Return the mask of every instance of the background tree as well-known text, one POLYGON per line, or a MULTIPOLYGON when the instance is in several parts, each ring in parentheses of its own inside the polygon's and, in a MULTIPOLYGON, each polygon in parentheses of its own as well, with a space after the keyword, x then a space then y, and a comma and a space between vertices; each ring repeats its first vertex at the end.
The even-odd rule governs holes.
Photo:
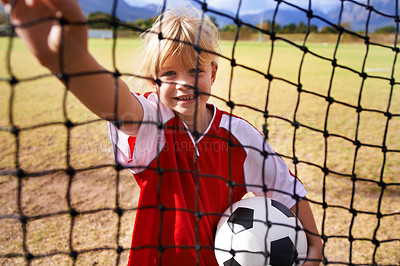
POLYGON ((396 33, 396 31, 397 31, 395 26, 382 26, 384 27, 379 28, 374 32, 376 33, 396 33))
MULTIPOLYGON (((95 12, 93 12, 88 15, 89 25, 90 28, 97 29, 110 29, 112 28, 113 18, 111 14, 110 14, 97 11, 95 12)), ((121 21, 117 16, 115 19, 116 22, 120 23, 121 21)))

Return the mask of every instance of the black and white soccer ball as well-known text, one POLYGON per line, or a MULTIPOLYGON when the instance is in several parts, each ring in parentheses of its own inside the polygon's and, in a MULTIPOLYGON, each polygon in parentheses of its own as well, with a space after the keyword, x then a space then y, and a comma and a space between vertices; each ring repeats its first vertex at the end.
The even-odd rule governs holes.
POLYGON ((276 265, 283 266, 302 265, 307 255, 307 241, 305 233, 300 222, 292 212, 280 202, 264 197, 252 197, 238 201, 225 211, 224 215, 220 219, 217 228, 215 240, 215 254, 219 265, 228 266, 261 265, 276 265))

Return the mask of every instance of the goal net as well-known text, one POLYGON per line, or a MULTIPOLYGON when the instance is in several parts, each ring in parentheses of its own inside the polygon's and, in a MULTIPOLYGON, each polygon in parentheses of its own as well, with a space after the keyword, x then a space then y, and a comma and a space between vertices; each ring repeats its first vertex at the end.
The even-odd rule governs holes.
MULTIPOLYGON (((366 265, 399 265, 400 253, 400 93, 398 53, 399 14, 397 0, 376 1, 335 0, 337 9, 328 14, 314 7, 316 1, 275 0, 269 2, 271 12, 266 12, 255 22, 241 10, 244 1, 237 1, 235 12, 214 8, 211 1, 191 0, 192 4, 217 22, 222 21, 229 26, 219 25, 222 37, 218 76, 209 100, 222 109, 244 118, 260 130, 277 153, 285 160, 292 172, 304 182, 323 245, 323 264, 366 265), (301 18, 302 23, 292 27, 281 24, 287 14, 301 18), (348 14, 354 12, 358 15, 357 30, 350 27, 348 14), (373 25, 381 25, 390 33, 379 33, 373 25), (391 9, 380 9, 386 3, 391 9)), ((16 36, 12 24, 4 24, 0 32, 5 36, 0 38, 0 92, 0 140, 0 265, 67 265, 74 264, 125 265, 128 259, 139 190, 131 174, 113 161, 113 152, 108 141, 105 122, 87 111, 52 74, 40 67, 16 36)), ((112 30, 112 39, 89 39, 90 52, 116 77, 129 81, 136 76, 133 51, 142 44, 135 37, 146 29, 118 19, 118 6, 122 1, 109 1, 110 16, 88 21, 89 25, 100 21, 112 30)), ((31 27, 44 21, 32 21, 23 27, 31 27)), ((161 9, 169 8, 165 0, 161 9)))

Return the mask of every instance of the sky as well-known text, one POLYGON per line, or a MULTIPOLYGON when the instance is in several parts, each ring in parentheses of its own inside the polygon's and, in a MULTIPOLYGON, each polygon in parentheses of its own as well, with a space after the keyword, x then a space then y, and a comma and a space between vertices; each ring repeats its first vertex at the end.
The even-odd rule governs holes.
MULTIPOLYGON (((259 13, 263 10, 274 9, 276 6, 276 2, 273 0, 242 0, 241 9, 240 8, 242 14, 255 13, 259 13)), ((218 9, 227 9, 233 12, 236 12, 238 6, 239 0, 208 0, 207 2, 210 7, 218 9)), ((325 12, 331 9, 336 6, 340 6, 340 0, 312 0, 312 9, 319 9, 325 12)), ((163 0, 124 0, 128 3, 135 6, 143 6, 149 4, 153 4, 162 5, 163 0)), ((309 0, 286 0, 289 2, 297 5, 307 9, 309 4, 309 0)), ((189 0, 167 0, 167 6, 174 6, 181 5, 185 2, 192 2, 189 0)), ((288 5, 282 4, 282 8, 288 5)))

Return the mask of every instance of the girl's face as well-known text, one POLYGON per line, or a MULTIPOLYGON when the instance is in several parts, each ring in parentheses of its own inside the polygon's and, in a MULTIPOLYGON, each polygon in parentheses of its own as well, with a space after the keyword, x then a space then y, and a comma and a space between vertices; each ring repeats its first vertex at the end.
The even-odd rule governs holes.
POLYGON ((206 116, 206 104, 209 98, 211 91, 211 87, 215 80, 218 67, 217 63, 210 63, 206 65, 199 65, 198 69, 184 66, 178 61, 173 59, 167 59, 159 71, 159 79, 162 85, 158 86, 154 85, 157 89, 161 101, 168 107, 175 112, 176 115, 180 117, 182 121, 186 122, 193 118, 194 114, 195 114, 196 102, 198 107, 196 115, 200 118, 206 116), (196 98, 194 86, 198 88, 199 93, 196 98))

